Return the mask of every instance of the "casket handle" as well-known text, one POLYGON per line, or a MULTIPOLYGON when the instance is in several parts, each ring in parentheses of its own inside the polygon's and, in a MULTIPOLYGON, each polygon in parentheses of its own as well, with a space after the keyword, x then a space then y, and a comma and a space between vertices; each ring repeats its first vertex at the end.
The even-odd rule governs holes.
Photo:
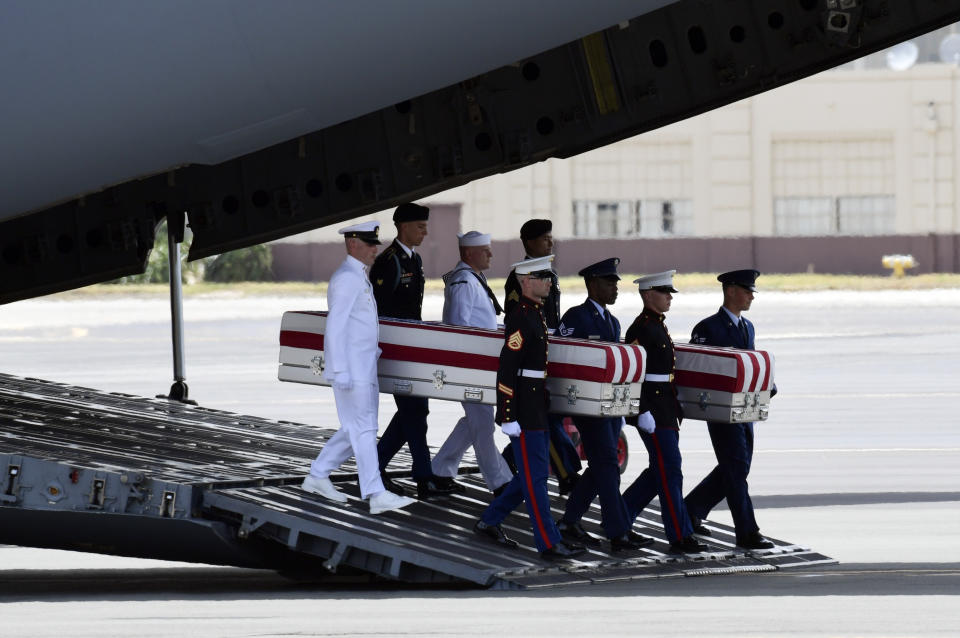
POLYGON ((698 404, 701 410, 702 411, 706 411, 709 402, 710 396, 709 392, 700 392, 698 396, 698 404))
POLYGON ((310 359, 310 368, 314 375, 320 376, 323 372, 324 366, 324 359, 322 354, 319 354, 310 359))
POLYGON ((579 391, 576 385, 570 385, 567 390, 567 397, 568 405, 576 405, 578 397, 579 391))

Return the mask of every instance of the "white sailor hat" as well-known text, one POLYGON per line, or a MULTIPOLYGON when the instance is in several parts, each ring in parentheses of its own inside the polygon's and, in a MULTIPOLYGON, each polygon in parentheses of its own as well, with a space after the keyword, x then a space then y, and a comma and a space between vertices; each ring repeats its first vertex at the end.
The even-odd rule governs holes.
POLYGON ((669 270, 659 273, 643 276, 633 281, 633 283, 638 285, 639 291, 650 290, 656 290, 662 292, 669 292, 674 293, 679 292, 673 286, 673 276, 677 270, 669 270))
POLYGON ((512 264, 511 267, 517 275, 527 274, 542 278, 552 275, 551 263, 554 258, 554 254, 528 259, 512 264))
POLYGON ((480 233, 479 231, 470 231, 458 235, 459 242, 459 246, 463 247, 486 246, 491 244, 491 234, 480 233))
POLYGON ((378 240, 379 226, 379 221, 368 221, 339 229, 338 232, 348 238, 355 238, 360 239, 369 244, 373 244, 377 245, 382 243, 378 240))

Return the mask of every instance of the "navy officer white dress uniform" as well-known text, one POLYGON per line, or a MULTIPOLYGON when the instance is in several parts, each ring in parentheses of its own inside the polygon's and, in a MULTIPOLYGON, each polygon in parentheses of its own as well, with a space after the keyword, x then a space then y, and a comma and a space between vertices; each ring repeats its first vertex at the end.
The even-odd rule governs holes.
POLYGON ((501 350, 497 378, 497 403, 496 420, 504 433, 511 437, 515 461, 518 471, 505 488, 483 512, 474 527, 475 532, 507 547, 516 547, 517 543, 506 536, 500 524, 521 502, 525 501, 536 546, 544 558, 553 559, 571 558, 583 552, 584 546, 564 542, 553 520, 547 488, 549 435, 548 430, 549 395, 545 384, 548 350, 546 321, 542 311, 542 299, 547 296, 553 274, 550 265, 553 255, 523 261, 513 265, 522 291, 521 299, 505 317, 504 344, 501 350))
POLYGON ((332 385, 341 427, 327 442, 311 465, 310 472, 302 484, 302 489, 339 503, 347 502, 347 497, 337 490, 329 478, 330 474, 351 456, 356 456, 361 497, 369 500, 370 512, 374 514, 407 506, 416 501, 385 490, 379 473, 377 447, 379 389, 378 385, 377 362, 380 355, 377 307, 367 270, 373 263, 377 252, 379 222, 365 222, 338 230, 345 238, 347 257, 330 279, 327 296, 328 310, 324 340, 324 376, 332 385))
MULTIPOLYGON (((760 534, 748 488, 747 479, 752 461, 754 442, 754 423, 724 423, 708 422, 708 429, 718 464, 686 497, 685 502, 695 530, 699 534, 710 535, 710 531, 700 523, 720 501, 726 498, 735 526, 737 545, 749 549, 768 549, 775 545, 760 534)), ((691 343, 747 349, 754 349, 755 330, 753 324, 740 313, 750 308, 756 288, 755 284, 760 272, 751 268, 723 273, 716 278, 722 283, 724 301, 717 313, 700 321, 692 330, 691 343)))
POLYGON ((705 551, 707 547, 693 536, 693 529, 684 505, 682 489, 682 460, 679 448, 679 430, 682 414, 674 383, 675 355, 672 341, 664 323, 664 313, 669 310, 673 293, 677 292, 672 282, 675 269, 639 278, 633 282, 638 286, 645 308, 628 329, 625 338, 626 343, 636 343, 644 347, 647 357, 645 378, 641 388, 640 413, 634 422, 648 452, 649 464, 623 494, 631 522, 658 494, 664 530, 673 553, 694 553, 705 551))
MULTIPOLYGON (((620 492, 620 475, 617 457, 617 446, 623 421, 622 417, 611 418, 575 416, 573 420, 578 429, 588 465, 569 495, 564 513, 557 526, 563 538, 577 542, 590 543, 596 539, 583 528, 580 521, 594 499, 599 495, 602 527, 613 551, 636 549, 653 543, 653 539, 631 532, 632 522, 620 492)), ((610 342, 620 342, 620 323, 610 312, 608 306, 615 303, 617 296, 617 283, 620 279, 617 270, 619 258, 610 258, 581 269, 577 274, 585 279, 588 297, 584 303, 569 309, 562 317, 558 329, 559 335, 610 342)))
MULTIPOLYGON (((492 256, 490 235, 475 230, 459 235, 458 240, 461 259, 452 270, 443 276, 444 289, 443 323, 497 330, 497 315, 502 312, 499 303, 487 284, 483 271, 489 268, 492 256)), ((434 457, 432 467, 443 488, 450 484, 442 481, 446 478, 452 484, 464 452, 472 445, 484 480, 490 490, 497 492, 512 479, 513 474, 497 448, 494 438, 495 427, 493 406, 469 402, 462 402, 465 416, 461 418, 434 457)))

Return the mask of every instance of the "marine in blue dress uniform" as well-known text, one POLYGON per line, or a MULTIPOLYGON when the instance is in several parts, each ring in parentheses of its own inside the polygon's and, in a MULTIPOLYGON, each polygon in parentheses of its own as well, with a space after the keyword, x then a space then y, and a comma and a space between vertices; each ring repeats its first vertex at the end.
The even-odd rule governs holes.
POLYGON ((497 379, 497 407, 495 419, 504 433, 511 437, 514 457, 518 472, 481 515, 474 528, 475 532, 507 547, 514 548, 518 544, 504 534, 500 523, 523 501, 526 505, 536 546, 544 558, 552 559, 573 557, 585 551, 583 546, 564 542, 552 518, 549 495, 546 487, 548 472, 548 413, 549 397, 546 387, 547 345, 547 329, 540 302, 549 290, 551 276, 551 255, 514 264, 523 295, 505 319, 505 341, 501 351, 497 379))
MULTIPOLYGON (((588 466, 568 497, 564 513, 557 526, 564 539, 586 543, 596 542, 596 538, 583 529, 580 520, 596 496, 600 499, 602 527, 613 551, 636 549, 653 543, 653 539, 631 532, 632 523, 620 492, 620 475, 617 457, 617 445, 623 422, 623 418, 601 418, 574 416, 573 420, 579 431, 588 466)), ((619 258, 610 258, 583 268, 578 274, 585 279, 588 297, 584 303, 569 309, 563 316, 558 328, 559 335, 617 343, 620 339, 620 322, 609 311, 608 306, 614 304, 618 295, 617 284, 620 278, 617 272, 619 258)))
POLYGON ((645 378, 641 388, 640 413, 632 422, 639 428, 641 438, 648 451, 649 465, 623 494, 630 520, 634 520, 655 495, 659 496, 663 525, 672 553, 693 553, 705 551, 707 547, 694 537, 691 522, 685 509, 682 492, 682 460, 679 448, 679 430, 682 414, 673 380, 675 361, 673 344, 664 322, 664 313, 669 310, 673 293, 677 292, 672 283, 674 270, 643 277, 636 280, 645 308, 628 329, 625 338, 626 343, 636 343, 644 347, 647 357, 645 378))
MULTIPOLYGON (((710 536, 709 530, 700 523, 720 501, 726 498, 735 525, 737 545, 749 549, 766 549, 775 546, 760 534, 748 488, 747 480, 752 460, 754 441, 754 423, 728 423, 708 422, 708 429, 718 464, 686 497, 685 503, 696 533, 710 536)), ((750 309, 756 288, 755 283, 760 271, 750 269, 722 273, 717 279, 722 283, 724 303, 717 313, 700 321, 692 330, 691 343, 747 349, 754 349, 755 330, 753 324, 740 313, 750 309)))
MULTIPOLYGON (((415 250, 427 235, 429 208, 413 203, 404 203, 397 207, 392 217, 397 229, 397 237, 386 250, 377 257, 369 273, 380 317, 420 320, 425 282, 421 257, 415 250)), ((428 398, 394 395, 397 410, 380 439, 377 448, 381 474, 405 442, 408 446, 412 459, 412 476, 417 484, 418 497, 422 499, 444 496, 451 492, 452 488, 438 485, 432 473, 430 455, 426 437, 427 430, 428 398)), ((402 495, 404 490, 383 473, 382 479, 387 489, 402 495)))
MULTIPOLYGON (((561 495, 569 492, 579 478, 579 473, 582 467, 578 453, 563 426, 563 415, 551 415, 549 421, 550 443, 550 466, 558 481, 561 495)), ((541 257, 553 254, 552 221, 545 219, 530 219, 521 226, 520 233, 527 259, 541 257)), ((557 273, 551 274, 551 283, 549 294, 545 297, 542 306, 548 329, 556 329, 559 323, 560 313, 560 292, 557 273)), ((515 273, 511 271, 506 279, 504 309, 507 314, 519 302, 521 295, 520 285, 515 273)), ((509 444, 502 452, 512 468, 512 449, 509 444)))

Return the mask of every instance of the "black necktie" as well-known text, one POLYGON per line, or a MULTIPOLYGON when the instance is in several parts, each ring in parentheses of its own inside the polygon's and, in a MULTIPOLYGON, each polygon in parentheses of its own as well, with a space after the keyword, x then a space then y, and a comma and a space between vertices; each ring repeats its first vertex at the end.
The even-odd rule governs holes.
POLYGON ((611 315, 605 307, 604 312, 604 318, 608 327, 609 333, 609 339, 610 341, 614 340, 616 336, 612 319, 611 315))
POLYGON ((749 348, 749 337, 747 327, 745 322, 742 316, 739 320, 739 327, 743 340, 744 348, 749 348))
POLYGON ((503 310, 498 300, 490 288, 484 276, 475 272, 473 273, 478 279, 493 303, 496 315, 502 314, 503 310))

